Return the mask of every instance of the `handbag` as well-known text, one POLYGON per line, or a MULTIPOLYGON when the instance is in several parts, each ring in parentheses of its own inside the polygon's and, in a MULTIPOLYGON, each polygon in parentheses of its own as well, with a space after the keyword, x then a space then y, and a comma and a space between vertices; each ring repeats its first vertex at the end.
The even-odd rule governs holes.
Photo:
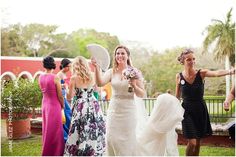
POLYGON ((62 118, 62 124, 65 124, 66 122, 66 120, 64 110, 61 110, 62 118))

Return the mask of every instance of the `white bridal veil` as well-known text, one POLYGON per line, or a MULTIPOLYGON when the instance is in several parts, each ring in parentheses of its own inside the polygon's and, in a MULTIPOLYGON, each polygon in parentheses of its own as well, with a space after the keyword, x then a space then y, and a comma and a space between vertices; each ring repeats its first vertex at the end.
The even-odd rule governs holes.
POLYGON ((163 94, 158 96, 155 103, 154 107, 151 113, 150 117, 148 117, 145 107, 144 101, 141 98, 135 97, 135 102, 137 109, 137 126, 136 130, 137 140, 137 155, 141 155, 148 156, 146 155, 157 156, 169 155, 172 156, 178 156, 179 154, 177 144, 177 133, 175 132, 175 128, 177 123, 182 121, 184 112, 184 110, 180 104, 179 100, 175 97, 169 94, 163 94))

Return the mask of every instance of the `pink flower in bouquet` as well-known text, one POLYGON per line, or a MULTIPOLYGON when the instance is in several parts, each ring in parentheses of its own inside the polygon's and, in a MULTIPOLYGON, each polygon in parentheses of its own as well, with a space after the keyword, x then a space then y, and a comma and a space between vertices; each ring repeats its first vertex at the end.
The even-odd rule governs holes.
POLYGON ((140 75, 140 71, 137 69, 133 67, 129 66, 127 68, 123 70, 122 75, 123 75, 125 79, 139 79, 141 74, 140 75))
MULTIPOLYGON (((122 74, 124 78, 128 80, 131 79, 139 79, 141 76, 141 74, 139 70, 133 67, 129 66, 127 68, 123 70, 122 74)), ((128 88, 128 92, 133 92, 133 89, 131 85, 129 84, 128 88)))

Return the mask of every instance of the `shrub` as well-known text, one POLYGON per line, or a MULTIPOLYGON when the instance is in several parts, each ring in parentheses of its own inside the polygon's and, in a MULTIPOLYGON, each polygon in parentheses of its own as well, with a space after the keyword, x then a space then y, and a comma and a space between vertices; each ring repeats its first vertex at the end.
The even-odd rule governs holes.
POLYGON ((12 119, 23 119, 27 118, 29 113, 32 113, 32 109, 41 106, 42 94, 37 81, 33 82, 29 82, 28 80, 21 79, 17 81, 3 82, 2 81, 1 92, 1 108, 2 112, 4 112, 11 113, 12 117, 12 119))

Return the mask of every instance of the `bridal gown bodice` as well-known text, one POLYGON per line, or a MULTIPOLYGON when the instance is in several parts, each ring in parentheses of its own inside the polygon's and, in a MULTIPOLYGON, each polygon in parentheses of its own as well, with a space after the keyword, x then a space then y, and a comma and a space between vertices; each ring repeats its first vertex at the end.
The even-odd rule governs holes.
POLYGON ((128 81, 124 79, 121 79, 121 75, 113 74, 111 77, 112 95, 107 114, 106 129, 106 156, 128 156, 141 155, 145 156, 150 155, 158 156, 169 155, 175 156, 178 155, 177 140, 177 135, 175 131, 175 125, 183 119, 183 110, 177 98, 169 94, 164 94, 159 96, 156 101, 150 117, 145 117, 144 122, 140 123, 141 119, 139 115, 140 111, 139 106, 144 106, 141 109, 143 113, 146 112, 142 98, 139 102, 133 92, 129 93, 128 90, 128 81), (139 133, 136 131, 139 130, 139 133))
POLYGON ((111 82, 112 88, 112 94, 110 106, 109 112, 115 113, 117 114, 122 113, 127 113, 134 112, 135 108, 134 99, 134 93, 132 92, 128 92, 128 81, 124 79, 120 78, 120 76, 118 75, 114 75, 112 78, 111 82))

